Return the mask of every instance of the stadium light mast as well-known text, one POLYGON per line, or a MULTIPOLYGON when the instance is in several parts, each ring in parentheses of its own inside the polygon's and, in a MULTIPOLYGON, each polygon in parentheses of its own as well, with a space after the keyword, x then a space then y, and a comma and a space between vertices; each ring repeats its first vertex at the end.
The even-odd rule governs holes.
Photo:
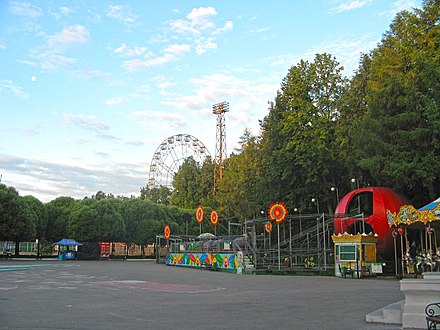
POLYGON ((217 181, 222 179, 223 173, 223 161, 227 158, 226 141, 225 118, 225 113, 229 111, 229 103, 224 101, 220 103, 213 105, 212 110, 213 114, 217 115, 216 136, 215 158, 214 163, 214 181, 213 194, 215 195, 217 187, 217 181))

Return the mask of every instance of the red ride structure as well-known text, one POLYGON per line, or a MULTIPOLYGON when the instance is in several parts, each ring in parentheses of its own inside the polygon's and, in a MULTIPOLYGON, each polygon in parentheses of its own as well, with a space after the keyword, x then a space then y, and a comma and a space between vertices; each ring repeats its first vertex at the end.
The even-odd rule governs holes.
POLYGON ((398 212, 401 206, 407 204, 405 200, 391 189, 383 187, 368 187, 352 191, 343 197, 336 209, 334 223, 334 229, 336 234, 347 232, 353 235, 364 232, 367 234, 371 232, 378 235, 377 250, 377 254, 378 260, 389 260, 393 258, 394 251, 392 231, 387 221, 386 210, 393 212, 398 212))

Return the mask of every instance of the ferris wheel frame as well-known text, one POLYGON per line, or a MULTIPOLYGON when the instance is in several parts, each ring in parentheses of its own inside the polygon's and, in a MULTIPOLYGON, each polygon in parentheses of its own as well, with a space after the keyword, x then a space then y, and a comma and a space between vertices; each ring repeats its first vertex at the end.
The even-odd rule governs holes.
POLYGON ((187 134, 178 134, 169 137, 163 140, 156 150, 152 158, 150 165, 149 179, 148 180, 147 185, 149 189, 156 188, 163 186, 172 189, 172 182, 175 174, 183 163, 186 158, 193 157, 196 162, 204 163, 205 159, 211 156, 208 150, 202 142, 194 136, 187 134))

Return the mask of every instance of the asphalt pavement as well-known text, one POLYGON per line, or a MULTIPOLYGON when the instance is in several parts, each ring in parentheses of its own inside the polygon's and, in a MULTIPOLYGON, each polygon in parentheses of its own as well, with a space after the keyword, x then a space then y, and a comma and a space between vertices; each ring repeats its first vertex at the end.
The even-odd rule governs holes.
POLYGON ((0 261, 0 329, 269 329, 399 329, 399 325, 390 325, 366 323, 365 318, 366 314, 403 299, 398 280, 391 278, 357 279, 320 276, 244 275, 161 265, 151 261, 0 261))

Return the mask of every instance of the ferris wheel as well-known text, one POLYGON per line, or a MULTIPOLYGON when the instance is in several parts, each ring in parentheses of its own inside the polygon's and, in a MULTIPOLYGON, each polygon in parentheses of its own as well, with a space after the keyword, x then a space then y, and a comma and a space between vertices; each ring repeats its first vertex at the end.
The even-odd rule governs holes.
POLYGON ((161 143, 154 154, 151 162, 148 183, 148 188, 159 188, 161 185, 172 189, 172 183, 174 175, 183 163, 186 158, 193 157, 196 162, 203 163, 205 159, 211 157, 209 152, 203 143, 192 135, 184 134, 179 134, 167 138, 161 143))

